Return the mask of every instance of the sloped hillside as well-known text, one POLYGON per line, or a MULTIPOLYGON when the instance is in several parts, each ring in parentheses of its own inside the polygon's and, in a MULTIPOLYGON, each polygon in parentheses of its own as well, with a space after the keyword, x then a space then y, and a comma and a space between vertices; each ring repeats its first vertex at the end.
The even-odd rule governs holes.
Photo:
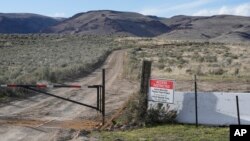
POLYGON ((218 16, 205 17, 201 17, 181 16, 177 16, 167 19, 161 21, 170 27, 172 31, 168 33, 161 35, 161 37, 165 37, 171 39, 197 40, 201 40, 224 41, 249 41, 250 39, 250 17, 235 16, 229 15, 216 15, 218 16))
POLYGON ((35 14, 21 13, 0 13, 0 33, 24 33, 22 34, 29 33, 36 33, 40 32, 43 29, 48 27, 54 25, 60 21, 60 20, 55 19, 50 17, 43 16, 35 14))
POLYGON ((106 10, 100 11, 92 11, 84 13, 80 13, 54 26, 48 28, 43 32, 50 33, 69 33, 73 34, 75 33, 88 34, 107 35, 111 34, 122 35, 139 36, 144 37, 151 37, 159 35, 167 32, 171 29, 169 27, 159 21, 143 15, 137 13, 127 12, 110 11, 106 10))

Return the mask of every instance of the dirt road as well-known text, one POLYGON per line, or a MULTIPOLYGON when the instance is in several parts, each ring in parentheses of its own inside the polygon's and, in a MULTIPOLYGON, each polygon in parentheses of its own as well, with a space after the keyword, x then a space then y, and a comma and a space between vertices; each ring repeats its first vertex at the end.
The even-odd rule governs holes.
MULTIPOLYGON (((76 139, 79 133, 76 130, 92 128, 99 125, 101 120, 100 115, 95 110, 55 98, 40 94, 36 96, 30 97, 24 100, 16 101, 0 106, 0 140, 8 141, 47 140, 63 140, 76 139)), ((96 105, 96 90, 86 88, 89 85, 101 84, 101 68, 106 68, 106 113, 107 117, 110 115, 124 103, 129 96, 138 87, 133 83, 126 80, 122 79, 121 75, 123 71, 123 66, 125 50, 118 51, 115 51, 108 57, 103 66, 84 78, 80 78, 74 82, 69 84, 79 84, 85 87, 78 89, 68 89, 64 88, 51 90, 48 92, 65 97, 91 105, 96 105)))

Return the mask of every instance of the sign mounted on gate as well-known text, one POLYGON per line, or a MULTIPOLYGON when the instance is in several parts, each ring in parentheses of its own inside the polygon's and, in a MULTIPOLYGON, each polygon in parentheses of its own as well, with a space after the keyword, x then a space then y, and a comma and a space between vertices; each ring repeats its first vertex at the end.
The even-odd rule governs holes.
POLYGON ((155 79, 150 79, 148 100, 151 101, 162 103, 173 103, 174 101, 174 91, 175 85, 174 80, 155 79))

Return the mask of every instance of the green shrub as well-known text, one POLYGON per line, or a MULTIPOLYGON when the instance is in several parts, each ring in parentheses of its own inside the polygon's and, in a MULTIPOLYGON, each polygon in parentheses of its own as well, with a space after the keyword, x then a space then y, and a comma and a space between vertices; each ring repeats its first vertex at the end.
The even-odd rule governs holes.
POLYGON ((176 111, 172 110, 169 109, 169 105, 165 108, 162 107, 162 104, 159 104, 157 108, 149 108, 148 111, 146 106, 147 104, 147 96, 143 94, 135 93, 133 98, 128 102, 127 107, 124 113, 124 122, 128 124, 131 123, 139 125, 146 125, 150 124, 150 125, 154 124, 163 123, 172 123, 175 121, 176 115, 176 111), (146 110, 146 114, 145 112, 146 110))
POLYGON ((172 110, 169 110, 169 106, 168 104, 166 108, 163 108, 163 104, 158 104, 158 107, 154 108, 150 108, 147 112, 147 114, 145 118, 145 123, 147 124, 154 125, 152 124, 167 123, 171 123, 175 122, 176 115, 177 117, 176 111, 172 110))

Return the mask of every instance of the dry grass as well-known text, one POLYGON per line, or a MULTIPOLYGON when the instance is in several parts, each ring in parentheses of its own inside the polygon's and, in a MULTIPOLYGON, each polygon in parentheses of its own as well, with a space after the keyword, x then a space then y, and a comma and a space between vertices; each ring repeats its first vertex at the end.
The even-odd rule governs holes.
MULTIPOLYGON (((50 83, 60 83, 66 80, 70 80, 79 78, 79 77, 87 74, 100 65, 105 59, 112 50, 122 48, 128 47, 128 45, 115 42, 113 37, 95 36, 67 35, 38 35, 0 35, 0 84, 7 83, 23 83, 21 84, 43 82, 50 83)), ((0 95, 12 95, 10 91, 0 91, 0 95)))
POLYGON ((121 42, 130 42, 134 43, 137 47, 130 51, 129 55, 130 59, 128 68, 132 68, 136 70, 131 70, 128 72, 139 72, 140 65, 134 65, 137 64, 141 64, 141 60, 145 59, 153 61, 152 73, 152 77, 160 78, 173 79, 177 81, 177 90, 186 91, 192 90, 193 86, 193 82, 192 82, 194 74, 198 75, 199 84, 201 84, 199 88, 202 91, 241 91, 245 92, 250 90, 249 84, 250 82, 250 56, 248 55, 250 52, 250 47, 243 45, 231 45, 218 43, 198 42, 174 42, 166 41, 158 39, 142 38, 125 38, 124 40, 120 39, 121 42), (217 88, 212 85, 216 85, 216 83, 219 84, 217 88), (223 85, 220 83, 229 84, 227 85, 223 85), (235 87, 230 87, 233 85, 235 87))

